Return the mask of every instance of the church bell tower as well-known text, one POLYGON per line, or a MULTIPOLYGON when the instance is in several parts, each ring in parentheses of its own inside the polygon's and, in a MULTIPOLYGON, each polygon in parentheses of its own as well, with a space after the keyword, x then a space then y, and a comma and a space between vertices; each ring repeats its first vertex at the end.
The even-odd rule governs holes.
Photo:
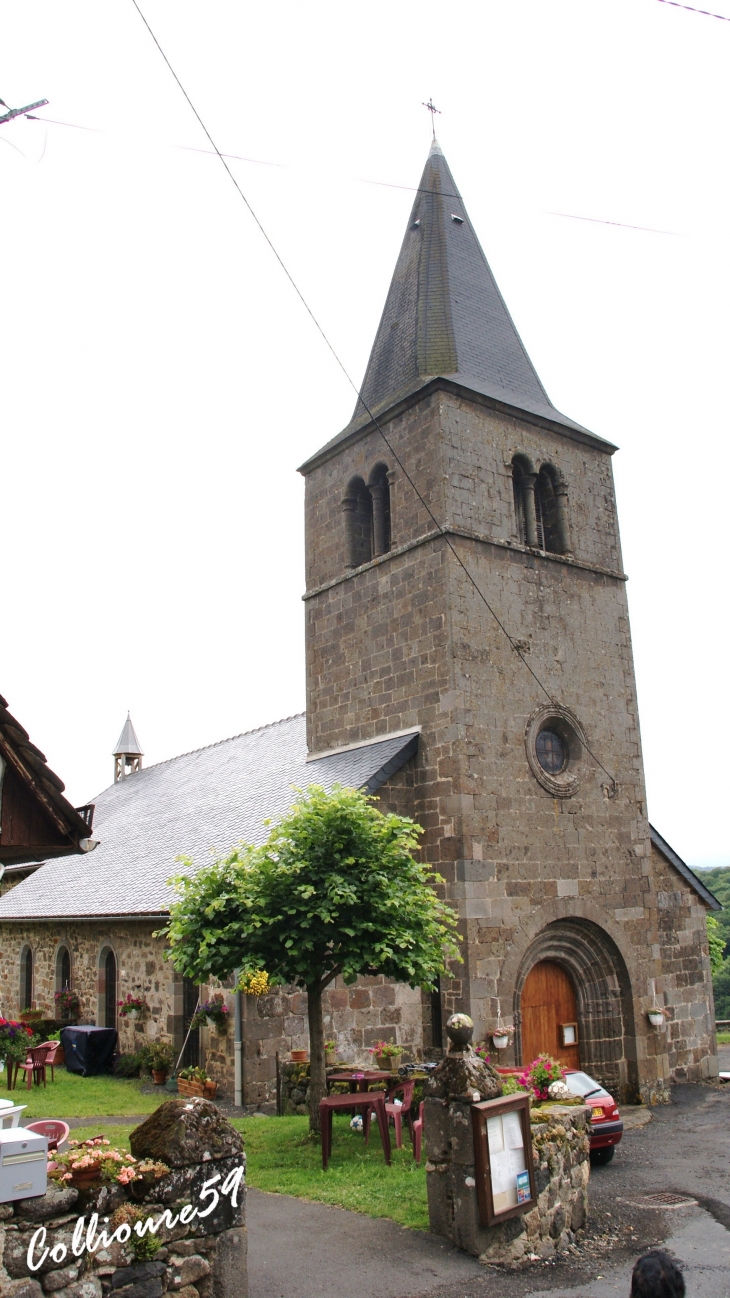
POLYGON ((498 1059, 528 1064, 541 1048, 596 1075, 622 1097, 663 1098, 672 1076, 701 1076, 714 1052, 704 907, 689 885, 654 851, 647 814, 632 651, 611 462, 616 447, 560 413, 545 393, 499 291, 442 152, 434 140, 418 190, 355 411, 347 427, 306 462, 306 632, 308 745, 313 754, 420 727, 419 754, 382 789, 382 804, 414 817, 424 827, 423 856, 444 877, 446 895, 460 915, 463 959, 442 989, 442 1014, 462 1008, 475 1019, 477 1038, 488 1038, 500 1012, 515 1027, 514 1043, 498 1059), (684 1026, 673 1034, 649 1028, 647 1010, 655 993, 684 1026), (689 1007, 693 1001, 707 1007, 701 1025, 689 1007))

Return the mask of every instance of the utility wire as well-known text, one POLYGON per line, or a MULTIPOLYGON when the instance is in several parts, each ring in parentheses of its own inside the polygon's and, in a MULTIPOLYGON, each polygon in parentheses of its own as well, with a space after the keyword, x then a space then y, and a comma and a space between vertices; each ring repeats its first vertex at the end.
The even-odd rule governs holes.
POLYGON ((725 21, 730 21, 730 17, 699 9, 679 2, 679 0, 659 0, 663 3, 669 4, 673 7, 678 7, 685 10, 705 16, 710 16, 717 19, 725 21))
MULTIPOLYGON (((527 660, 523 650, 510 634, 464 562, 445 529, 439 522, 383 430, 307 302, 219 149, 159 42, 136 0, 131 0, 173 77, 258 228, 345 378, 355 392, 360 403, 377 430, 435 527, 444 540, 475 591, 540 689, 551 704, 556 705, 557 701, 540 679, 527 660)), ((614 795, 618 785, 615 779, 588 745, 584 744, 589 754, 612 783, 614 795)))

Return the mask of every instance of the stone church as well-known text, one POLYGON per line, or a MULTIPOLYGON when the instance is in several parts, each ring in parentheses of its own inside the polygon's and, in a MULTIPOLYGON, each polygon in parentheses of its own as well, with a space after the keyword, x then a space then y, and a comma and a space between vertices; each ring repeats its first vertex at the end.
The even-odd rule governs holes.
MULTIPOLYGON (((115 783, 96 799, 94 856, 40 865, 0 899, 0 1006, 14 1011, 19 967, 28 947, 48 989, 65 950, 87 1021, 114 1022, 116 997, 140 987, 151 1008, 146 1023, 121 1025, 123 1049, 148 1032, 181 1044, 199 991, 177 980, 154 935, 164 917, 177 855, 190 855, 198 866, 242 839, 261 841, 264 819, 286 811, 293 785, 347 783, 377 791, 382 806, 414 817, 424 828, 423 857, 444 876, 446 895, 461 916, 464 961, 432 996, 374 979, 330 989, 326 1013, 343 1057, 363 1062, 374 1039, 387 1036, 415 1055, 441 1048, 442 1022, 457 1008, 473 1016, 479 1038, 488 1038, 500 1012, 516 1032, 500 1063, 528 1062, 542 1049, 595 1075, 622 1099, 665 1099, 669 1083, 717 1073, 706 915, 718 902, 648 821, 628 613, 611 464, 615 447, 560 413, 550 402, 507 311, 441 150, 434 140, 418 190, 357 405, 349 425, 306 462, 306 717, 293 718, 146 769, 130 722, 116 747, 115 783), (651 1026, 647 1012, 654 1003, 664 1008, 664 1026, 651 1026)), ((277 1055, 306 1042, 305 998, 294 991, 241 999, 242 1100, 252 1106, 272 1103, 277 1055)), ((203 1034, 187 1045, 230 1090, 235 1042, 203 1034)))

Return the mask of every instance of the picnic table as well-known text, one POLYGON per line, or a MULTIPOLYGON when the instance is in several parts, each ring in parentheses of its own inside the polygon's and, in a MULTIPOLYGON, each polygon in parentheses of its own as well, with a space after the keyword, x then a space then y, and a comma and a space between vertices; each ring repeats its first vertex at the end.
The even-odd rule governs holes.
POLYGON ((389 1080, 393 1076, 393 1072, 381 1070, 368 1070, 344 1069, 327 1075, 327 1084, 335 1082, 348 1082, 351 1093, 366 1093, 370 1084, 389 1080))

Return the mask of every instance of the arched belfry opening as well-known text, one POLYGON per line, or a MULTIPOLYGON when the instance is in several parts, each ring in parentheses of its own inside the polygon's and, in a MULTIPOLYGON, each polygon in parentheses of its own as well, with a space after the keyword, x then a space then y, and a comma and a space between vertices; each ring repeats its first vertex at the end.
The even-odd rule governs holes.
POLYGON ((522 960, 514 988, 515 1051, 517 1060, 528 1065, 538 1053, 546 1052, 560 1059, 565 1066, 582 1068, 625 1101, 637 1097, 638 1085, 634 1017, 629 973, 622 955, 612 938, 594 922, 573 917, 548 924, 531 943, 522 960))

